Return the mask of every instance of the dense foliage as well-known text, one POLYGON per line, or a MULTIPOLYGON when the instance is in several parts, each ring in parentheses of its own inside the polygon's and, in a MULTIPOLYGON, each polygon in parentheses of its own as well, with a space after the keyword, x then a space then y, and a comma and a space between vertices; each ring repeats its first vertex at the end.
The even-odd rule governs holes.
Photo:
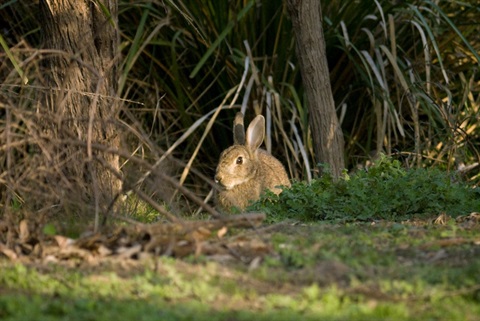
POLYGON ((390 220, 403 220, 415 217, 436 217, 443 213, 455 217, 469 214, 480 209, 480 188, 472 188, 454 176, 444 171, 432 168, 428 169, 419 168, 406 169, 401 167, 401 163, 382 156, 375 164, 365 170, 360 170, 350 175, 346 174, 342 180, 335 181, 327 174, 318 179, 314 179, 310 184, 303 182, 298 182, 286 189, 278 196, 271 193, 266 194, 263 199, 252 206, 252 210, 261 210, 267 213, 272 221, 281 220, 288 218, 300 220, 335 220, 350 221, 357 220, 364 221, 385 219, 390 220))

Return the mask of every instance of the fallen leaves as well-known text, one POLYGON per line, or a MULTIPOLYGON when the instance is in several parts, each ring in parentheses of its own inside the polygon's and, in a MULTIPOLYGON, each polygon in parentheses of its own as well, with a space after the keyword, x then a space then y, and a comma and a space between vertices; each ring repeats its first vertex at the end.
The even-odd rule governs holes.
MULTIPOLYGON (((463 215, 456 217, 454 221, 458 224, 463 228, 468 229, 466 228, 471 228, 477 226, 480 222, 480 213, 478 212, 473 212, 468 215, 463 215)), ((447 225, 449 221, 450 222, 454 219, 445 213, 442 213, 431 222, 435 225, 447 225)))
POLYGON ((120 227, 109 233, 86 233, 78 239, 72 239, 62 235, 45 235, 41 226, 32 221, 25 219, 16 224, 0 222, 0 254, 11 260, 38 262, 62 262, 75 265, 83 263, 98 264, 103 260, 140 260, 155 256, 169 256, 181 258, 192 255, 198 256, 202 255, 223 260, 237 259, 248 264, 252 262, 252 266, 256 266, 263 256, 272 252, 272 247, 256 234, 228 236, 228 231, 233 228, 238 229, 250 229, 259 226, 265 218, 264 214, 254 213, 230 216, 220 219, 201 221, 187 221, 171 223, 142 224, 120 227))
POLYGON ((466 230, 474 228, 479 226, 480 220, 480 213, 476 212, 472 212, 471 214, 467 215, 459 216, 454 219, 446 214, 447 213, 442 213, 436 218, 431 222, 435 225, 442 225, 444 226, 450 224, 453 226, 452 231, 448 231, 443 234, 444 238, 423 244, 421 247, 423 249, 434 248, 438 247, 442 248, 461 245, 464 244, 480 244, 480 239, 476 239, 472 240, 471 238, 459 237, 455 236, 455 229, 461 228, 466 230))
POLYGON ((479 225, 480 223, 480 213, 478 212, 472 212, 471 214, 457 217, 456 221, 460 226, 461 227, 465 229, 470 229, 475 227, 479 225))

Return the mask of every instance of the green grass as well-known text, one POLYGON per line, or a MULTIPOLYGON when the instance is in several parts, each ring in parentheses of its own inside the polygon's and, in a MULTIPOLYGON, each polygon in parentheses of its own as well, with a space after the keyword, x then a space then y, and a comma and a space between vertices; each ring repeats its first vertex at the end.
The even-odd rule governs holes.
POLYGON ((237 263, 219 264, 207 259, 183 261, 165 258, 142 262, 107 262, 94 266, 70 267, 46 264, 24 265, 2 260, 0 280, 0 319, 5 320, 107 320, 115 319, 167 320, 290 320, 294 319, 311 320, 409 320, 413 318, 425 320, 478 320, 480 304, 478 271, 480 267, 480 249, 478 245, 478 227, 466 228, 458 224, 436 225, 425 221, 420 223, 337 224, 325 223, 299 226, 279 225, 270 233, 262 236, 270 239, 277 253, 266 258, 258 268, 252 271, 237 263), (462 239, 462 243, 453 243, 455 239, 462 239))

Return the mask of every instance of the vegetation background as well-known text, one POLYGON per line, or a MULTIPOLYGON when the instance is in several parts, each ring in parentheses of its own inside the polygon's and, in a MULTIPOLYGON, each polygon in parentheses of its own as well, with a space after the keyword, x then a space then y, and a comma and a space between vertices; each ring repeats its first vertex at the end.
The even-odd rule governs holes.
MULTIPOLYGON (((319 172, 313 151, 305 99, 294 50, 294 38, 284 2, 278 1, 120 1, 118 14, 121 39, 118 93, 124 104, 121 119, 124 125, 122 169, 129 180, 136 181, 140 175, 128 156, 137 156, 150 164, 161 162, 161 170, 208 202, 212 191, 212 179, 219 153, 231 143, 231 121, 240 108, 250 120, 258 112, 267 116, 266 148, 284 162, 292 179, 309 181, 319 172), (182 162, 164 161, 166 154, 182 162)), ((478 184, 480 79, 478 74, 480 44, 478 23, 479 9, 475 1, 331 1, 323 3, 324 28, 332 89, 345 138, 345 153, 347 170, 363 167, 381 153, 394 156, 408 167, 438 167, 449 170, 459 170, 472 184, 478 184)), ((1 67, 3 114, 10 108, 29 110, 36 92, 43 90, 38 84, 44 69, 41 49, 42 39, 37 2, 9 1, 1 5, 2 26, 1 43, 4 50, 1 67)), ((178 187, 167 187, 164 179, 151 179, 152 190, 145 181, 142 187, 151 196, 193 213, 199 206, 175 191, 178 187)), ((26 137, 31 134, 25 121, 13 116, 18 125, 15 134, 19 146, 14 152, 24 160, 32 154, 24 153, 26 137)), ((14 188, 17 200, 26 200, 20 189, 14 188)), ((12 173, 18 187, 20 175, 12 173)), ((10 171, 21 171, 21 167, 10 167, 10 171)), ((3 167, 8 161, 3 155, 3 167)))

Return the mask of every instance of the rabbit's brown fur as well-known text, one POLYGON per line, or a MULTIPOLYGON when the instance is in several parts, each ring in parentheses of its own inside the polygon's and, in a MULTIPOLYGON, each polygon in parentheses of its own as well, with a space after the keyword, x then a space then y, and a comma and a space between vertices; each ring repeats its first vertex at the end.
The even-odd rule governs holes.
POLYGON ((239 128, 243 128, 243 115, 238 113, 234 125, 234 145, 228 148, 221 154, 215 177, 216 181, 222 189, 217 194, 216 202, 219 208, 224 211, 229 211, 233 206, 243 211, 251 202, 259 199, 263 191, 268 189, 278 194, 283 190, 276 186, 290 186, 288 176, 282 164, 274 157, 264 150, 259 148, 263 140, 265 133, 265 122, 263 116, 257 116, 251 123, 247 131, 246 140, 245 136, 239 128))

